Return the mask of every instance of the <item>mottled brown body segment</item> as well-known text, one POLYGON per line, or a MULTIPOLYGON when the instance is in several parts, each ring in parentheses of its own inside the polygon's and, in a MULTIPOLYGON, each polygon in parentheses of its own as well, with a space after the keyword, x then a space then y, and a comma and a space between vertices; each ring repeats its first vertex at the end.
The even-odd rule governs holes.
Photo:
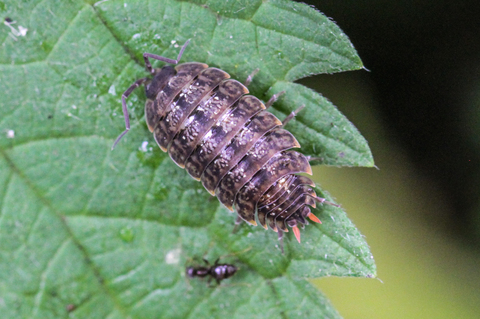
POLYGON ((226 80, 220 84, 207 101, 197 106, 193 115, 189 118, 179 134, 173 141, 169 148, 169 153, 171 157, 179 166, 183 167, 185 162, 204 135, 209 131, 214 124, 240 97, 248 92, 247 88, 239 82, 235 80, 226 80))
POLYGON ((283 203, 294 196, 298 196, 302 194, 297 192, 300 190, 302 191, 312 187, 312 183, 310 179, 304 176, 293 176, 298 177, 289 185, 285 189, 273 196, 267 200, 261 201, 262 205, 258 207, 258 215, 262 214, 265 215, 271 212, 278 212, 282 211, 279 208, 283 203), (304 182, 309 182, 309 184, 304 184, 304 182))
POLYGON ((293 219, 300 222, 302 224, 308 224, 308 223, 305 218, 306 217, 311 213, 310 209, 311 208, 307 206, 303 206, 303 207, 299 209, 287 220, 287 224, 293 219))
POLYGON ((314 188, 315 184, 307 177, 305 176, 289 175, 283 183, 275 183, 262 197, 260 201, 263 204, 258 207, 259 212, 265 210, 265 213, 269 211, 280 203, 287 198, 290 193, 300 185, 308 185, 314 188))
MULTIPOLYGON (((293 204, 289 207, 280 215, 275 218, 275 228, 284 232, 287 232, 288 230, 286 227, 285 222, 288 218, 292 216, 293 214, 304 206, 307 205, 311 206, 315 208, 315 204, 316 204, 315 200, 310 196, 306 194, 303 194, 295 200, 293 204)), ((268 220, 268 216, 267 214, 267 218, 268 220)))
POLYGON ((221 203, 227 207, 232 208, 235 195, 236 195, 235 190, 239 190, 252 176, 260 170, 264 164, 279 152, 293 148, 298 148, 300 145, 291 133, 283 129, 276 129, 266 135, 256 143, 237 165, 228 172, 221 181, 215 191, 215 193, 221 203))
POLYGON ((203 138, 195 150, 188 159, 185 167, 188 173, 194 178, 199 180, 206 167, 244 126, 247 121, 253 116, 265 108, 262 102, 255 97, 251 96, 243 96, 234 106, 230 113, 226 113, 223 117, 203 138))
POLYGON ((260 198, 273 183, 284 176, 292 174, 303 173, 311 174, 311 168, 306 157, 300 153, 292 151, 279 153, 268 162, 261 171, 254 176, 238 193, 235 200, 235 207, 239 216, 244 220, 256 226, 255 217, 256 208, 260 198))
POLYGON ((188 116, 200 105, 205 102, 202 100, 207 100, 215 93, 209 94, 221 81, 229 77, 229 75, 223 71, 215 68, 209 68, 204 70, 193 80, 185 84, 183 88, 170 105, 166 107, 167 110, 164 118, 160 119, 159 123, 155 126, 154 135, 156 140, 162 150, 166 151, 168 146, 177 133, 188 116))
POLYGON ((215 189, 220 181, 230 169, 232 169, 246 154, 250 149, 261 137, 274 128, 281 125, 281 121, 269 112, 263 111, 253 118, 251 122, 240 131, 233 140, 206 168, 201 178, 203 186, 213 195, 215 189))
POLYGON ((264 208, 274 202, 285 194, 294 182, 296 182, 297 178, 302 176, 292 175, 288 175, 282 178, 276 182, 264 193, 260 199, 257 211, 257 218, 261 226, 267 229, 265 218, 268 210, 264 208))
MULTIPOLYGON (((262 197, 259 202, 257 210, 257 217, 261 225, 266 229, 267 229, 266 219, 267 213, 271 212, 276 210, 277 216, 281 213, 281 209, 278 211, 278 207, 288 199, 292 197, 292 193, 300 186, 314 187, 315 185, 309 178, 305 176, 289 175, 288 177, 292 181, 287 180, 288 185, 281 187, 281 189, 272 196, 268 197, 268 193, 274 191, 279 186, 273 185, 262 197), (264 195, 267 194, 267 197, 264 195)), ((303 222, 301 223, 305 225, 305 217, 308 215, 302 216, 301 215, 296 218, 303 222)), ((312 194, 310 191, 307 193, 312 194)), ((295 196, 299 195, 297 193, 295 196)))
MULTIPOLYGON (((268 224, 274 224, 273 220, 277 219, 286 219, 292 214, 302 205, 308 200, 305 196, 309 196, 312 198, 316 197, 316 195, 312 188, 308 185, 299 185, 293 192, 289 194, 287 199, 280 203, 276 206, 266 213, 267 219, 273 221, 268 224)), ((316 207, 315 201, 313 201, 312 207, 316 207)), ((276 229, 274 226, 272 229, 276 229)))
POLYGON ((276 200, 282 194, 289 189, 290 185, 297 180, 297 176, 295 175, 290 175, 286 177, 279 180, 272 185, 262 196, 260 200, 264 205, 267 205, 276 200))
POLYGON ((296 187, 291 187, 287 194, 270 205, 263 207, 270 207, 265 213, 273 213, 274 216, 278 214, 283 211, 291 205, 294 200, 303 194, 307 194, 313 197, 317 197, 315 193, 310 185, 299 185, 296 187))

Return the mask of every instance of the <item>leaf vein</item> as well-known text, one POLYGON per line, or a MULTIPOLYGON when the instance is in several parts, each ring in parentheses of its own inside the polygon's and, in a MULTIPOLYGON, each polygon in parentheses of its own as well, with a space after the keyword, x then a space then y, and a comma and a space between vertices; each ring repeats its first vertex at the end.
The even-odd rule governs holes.
POLYGON ((5 152, 0 148, 0 152, 3 156, 12 170, 18 174, 20 178, 24 180, 26 184, 33 192, 40 201, 58 218, 65 229, 69 237, 75 245, 81 252, 84 257, 87 268, 91 270, 97 280, 97 282, 102 289, 104 294, 109 297, 116 308, 126 317, 128 317, 126 311, 106 285, 104 279, 101 275, 99 271, 94 265, 88 254, 86 249, 74 235, 72 231, 66 222, 65 218, 62 218, 62 214, 55 209, 51 202, 44 197, 34 183, 26 177, 23 173, 15 164, 5 152))
MULTIPOLYGON (((55 43, 51 48, 45 59, 45 61, 49 59, 50 56, 54 51, 56 47, 61 41, 64 36, 69 30, 74 21, 77 19, 80 14, 82 10, 83 9, 80 9, 75 16, 68 24, 64 31, 60 35, 55 43)), ((88 6, 86 5, 83 7, 85 8, 88 6)))
POLYGON ((52 266, 53 265, 56 258, 65 246, 70 242, 70 238, 66 238, 57 248, 47 264, 45 268, 40 275, 40 282, 38 287, 38 291, 34 299, 34 307, 32 310, 32 317, 36 317, 40 308, 41 304, 41 300, 45 290, 46 282, 47 278, 47 274, 49 270, 52 266))

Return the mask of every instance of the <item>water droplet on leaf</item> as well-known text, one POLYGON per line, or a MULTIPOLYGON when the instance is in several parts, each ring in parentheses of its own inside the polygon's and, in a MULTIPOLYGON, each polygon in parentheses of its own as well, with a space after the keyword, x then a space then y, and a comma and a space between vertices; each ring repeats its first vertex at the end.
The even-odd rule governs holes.
POLYGON ((132 241, 134 237, 134 233, 132 229, 128 227, 125 227, 120 230, 120 236, 122 240, 126 242, 130 242, 132 241))

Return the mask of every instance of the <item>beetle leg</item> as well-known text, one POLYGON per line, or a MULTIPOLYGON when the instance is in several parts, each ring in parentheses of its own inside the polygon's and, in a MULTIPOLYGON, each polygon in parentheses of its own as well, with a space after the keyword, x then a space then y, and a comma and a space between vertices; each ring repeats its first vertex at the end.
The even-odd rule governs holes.
POLYGON ((151 64, 148 58, 152 58, 161 61, 171 64, 177 64, 180 60, 182 55, 190 41, 190 39, 185 42, 185 43, 182 47, 178 55, 176 60, 171 59, 157 55, 149 53, 144 53, 143 55, 145 63, 146 68, 149 73, 154 74, 155 72, 151 65, 151 64))
POLYGON ((252 82, 253 78, 260 70, 259 68, 258 68, 254 70, 247 78, 244 83, 244 84, 247 88, 251 82, 252 82))
POLYGON ((136 88, 144 83, 148 80, 150 79, 146 78, 143 78, 134 82, 122 95, 122 109, 124 116, 126 129, 117 137, 112 147, 112 151, 113 150, 122 137, 129 131, 130 127, 130 123, 128 111, 126 103, 126 99, 136 88))
POLYGON ((213 287, 215 286, 211 285, 211 281, 213 277, 209 277, 207 281, 207 284, 209 288, 215 288, 213 287))
POLYGON ((282 92, 279 92, 275 94, 269 99, 265 105, 267 109, 277 100, 278 100, 279 97, 286 93, 285 91, 280 91, 282 92))
POLYGON ((305 105, 301 105, 301 106, 294 111, 293 111, 284 119, 282 123, 282 127, 283 127, 292 119, 305 107, 305 105))

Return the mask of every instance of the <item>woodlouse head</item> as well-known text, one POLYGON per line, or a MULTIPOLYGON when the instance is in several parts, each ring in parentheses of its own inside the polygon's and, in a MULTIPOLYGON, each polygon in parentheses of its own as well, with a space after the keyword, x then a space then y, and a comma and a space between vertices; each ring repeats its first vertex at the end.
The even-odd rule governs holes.
POLYGON ((172 76, 176 74, 175 68, 171 66, 165 66, 161 68, 154 70, 154 76, 151 80, 145 87, 146 97, 151 100, 155 99, 157 95, 166 85, 172 76))

